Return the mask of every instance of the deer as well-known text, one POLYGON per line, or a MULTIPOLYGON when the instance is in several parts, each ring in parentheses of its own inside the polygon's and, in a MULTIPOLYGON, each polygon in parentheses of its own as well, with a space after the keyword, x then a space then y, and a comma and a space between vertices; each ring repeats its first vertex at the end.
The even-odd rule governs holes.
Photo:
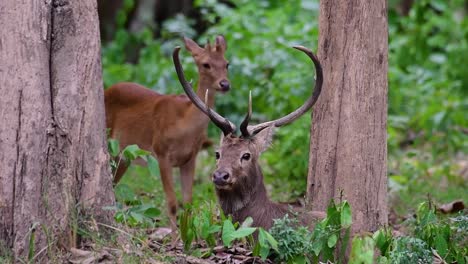
MULTIPOLYGON (((207 96, 204 102, 194 92, 190 83, 186 81, 182 66, 179 60, 177 49, 173 54, 173 60, 180 83, 188 97, 222 132, 219 149, 215 152, 216 168, 211 177, 214 184, 218 200, 225 215, 232 215, 233 221, 242 222, 249 216, 253 219, 252 226, 261 227, 267 230, 273 225, 273 220, 284 217, 288 213, 300 212, 300 209, 291 209, 287 205, 274 202, 269 199, 264 183, 262 171, 258 161, 260 156, 271 144, 275 129, 293 122, 309 110, 316 102, 321 92, 323 80, 323 74, 321 64, 313 52, 302 46, 294 46, 294 48, 303 52, 311 59, 315 66, 316 72, 315 88, 312 96, 307 99, 304 104, 294 111, 280 118, 255 125, 249 125, 252 114, 252 100, 251 93, 249 94, 248 111, 240 126, 241 136, 236 136, 236 128, 233 123, 210 108, 207 96)), ((313 227, 314 221, 326 217, 324 212, 313 211, 300 214, 299 219, 301 224, 313 227)))
MULTIPOLYGON (((172 173, 173 167, 178 167, 180 171, 181 188, 184 203, 191 203, 196 160, 197 154, 207 139, 206 133, 209 122, 209 118, 184 95, 163 95, 138 84, 123 82, 109 87, 105 92, 106 127, 110 129, 110 137, 118 139, 121 149, 132 144, 136 144, 142 149, 149 151, 158 161, 163 188, 165 193, 170 225, 174 232, 177 228, 176 220, 177 208, 177 201, 173 185, 172 173)), ((191 54, 198 69, 198 88, 197 92, 199 96, 207 96, 207 106, 214 107, 215 93, 227 93, 230 89, 230 83, 228 79, 228 68, 229 64, 225 57, 227 46, 224 36, 218 35, 213 46, 208 42, 203 48, 190 38, 183 39, 186 48, 191 54)), ((114 185, 118 183, 129 166, 120 161, 113 180, 114 185)))

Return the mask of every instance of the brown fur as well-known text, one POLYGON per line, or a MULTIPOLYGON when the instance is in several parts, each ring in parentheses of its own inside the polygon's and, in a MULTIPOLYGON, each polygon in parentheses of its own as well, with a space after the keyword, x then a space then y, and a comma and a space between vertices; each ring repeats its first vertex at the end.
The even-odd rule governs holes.
POLYGON ((216 191, 219 202, 223 211, 227 215, 232 215, 234 221, 242 222, 249 216, 253 218, 253 226, 262 227, 268 230, 272 225, 274 219, 282 218, 287 213, 292 211, 301 213, 299 218, 303 225, 312 226, 319 219, 325 217, 325 214, 321 212, 304 213, 297 209, 290 208, 286 205, 273 202, 268 198, 267 192, 264 184, 262 171, 258 163, 258 159, 260 155, 270 144, 273 132, 273 128, 267 128, 252 138, 245 139, 241 137, 237 137, 231 134, 222 139, 220 149, 218 150, 220 157, 217 162, 217 171, 224 171, 230 174, 227 186, 216 186, 216 191), (251 158, 243 161, 242 156, 248 152, 251 158))
MULTIPOLYGON (((106 124, 110 131, 110 136, 119 140, 121 149, 131 144, 137 144, 140 148, 150 151, 158 159, 163 186, 166 196, 172 228, 176 229, 176 221, 177 203, 172 180, 172 167, 179 167, 180 171, 183 199, 184 203, 191 202, 196 155, 204 144, 209 144, 206 134, 209 119, 202 112, 197 109, 185 95, 162 95, 135 83, 118 83, 105 91, 106 124)), ((191 53, 198 68, 199 76, 199 83, 197 93, 203 99, 208 91, 208 105, 213 108, 216 91, 226 91, 230 89, 222 86, 221 81, 228 82, 227 75, 227 62, 224 56, 226 45, 223 36, 217 36, 215 46, 208 45, 204 48, 199 47, 196 43, 189 39, 185 39, 185 46, 191 53), (207 68, 205 64, 210 64, 207 68)), ((114 180, 115 185, 120 180, 127 168, 121 161, 114 180)))

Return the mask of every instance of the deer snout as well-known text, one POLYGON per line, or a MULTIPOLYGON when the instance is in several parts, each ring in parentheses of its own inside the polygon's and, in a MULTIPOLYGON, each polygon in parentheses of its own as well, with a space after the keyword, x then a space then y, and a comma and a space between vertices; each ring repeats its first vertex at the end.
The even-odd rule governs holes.
POLYGON ((229 91, 230 87, 230 84, 228 80, 224 79, 219 82, 219 86, 221 90, 222 91, 224 92, 229 91))
POLYGON ((230 177, 230 175, 228 172, 224 171, 215 171, 213 175, 213 180, 214 184, 218 186, 222 186, 227 184, 230 177))

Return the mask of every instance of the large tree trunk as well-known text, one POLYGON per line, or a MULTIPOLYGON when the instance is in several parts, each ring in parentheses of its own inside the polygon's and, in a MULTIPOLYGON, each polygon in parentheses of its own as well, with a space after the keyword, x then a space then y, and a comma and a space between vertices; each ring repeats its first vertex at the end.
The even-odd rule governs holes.
POLYGON ((353 210, 353 232, 372 231, 387 222, 387 184, 386 157, 387 153, 386 140, 387 92, 387 13, 385 0, 368 1, 360 0, 349 1, 331 0, 321 0, 320 5, 320 16, 319 57, 323 65, 324 77, 324 87, 320 98, 313 112, 307 195, 311 207, 316 210, 325 210, 331 198, 340 199, 341 190, 344 198, 349 201, 353 210))
POLYGON ((106 147, 102 81, 101 74, 99 29, 96 2, 92 0, 69 1, 65 0, 35 1, 1 0, 0 5, 0 90, 0 116, 1 120, 0 133, 0 244, 10 248, 17 259, 26 259, 30 244, 30 238, 35 236, 33 255, 39 254, 36 259, 44 257, 47 250, 56 245, 68 247, 76 245, 76 224, 84 214, 93 215, 99 221, 109 222, 112 218, 110 212, 102 210, 104 205, 112 205, 114 200, 106 147))

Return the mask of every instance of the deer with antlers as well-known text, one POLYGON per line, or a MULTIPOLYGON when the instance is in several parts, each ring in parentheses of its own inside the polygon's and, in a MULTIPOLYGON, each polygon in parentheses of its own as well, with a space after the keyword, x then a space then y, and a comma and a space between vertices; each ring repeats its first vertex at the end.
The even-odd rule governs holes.
MULTIPOLYGON (((120 147, 123 148, 131 144, 137 144, 140 148, 150 151, 158 160, 163 187, 166 196, 171 226, 176 231, 176 224, 177 202, 172 181, 172 167, 179 167, 184 204, 191 202, 196 157, 202 145, 207 139, 206 132, 209 121, 208 117, 184 95, 162 95, 135 83, 119 83, 106 90, 105 95, 106 124, 110 131, 110 136, 119 140, 120 147)), ((211 109, 214 105, 216 92, 227 92, 230 88, 228 77, 228 63, 224 56, 227 46, 223 36, 217 36, 214 46, 209 43, 203 48, 190 39, 184 38, 185 47, 191 53, 198 68, 199 77, 198 84, 198 96, 207 96, 207 104, 211 109)), ((113 183, 118 183, 127 168, 127 164, 120 162, 113 183)))
MULTIPOLYGON (((275 203, 268 198, 263 179, 262 171, 258 162, 259 157, 270 145, 275 128, 291 123, 309 110, 316 102, 320 94, 323 81, 322 67, 316 56, 307 48, 300 46, 293 47, 303 52, 313 61, 316 71, 316 82, 314 92, 301 107, 281 118, 256 125, 249 125, 252 113, 252 103, 250 94, 247 114, 240 126, 241 136, 235 136, 236 129, 232 122, 217 113, 211 109, 206 98, 204 102, 194 93, 190 84, 185 79, 182 67, 178 57, 178 48, 174 51, 173 58, 178 77, 188 97, 192 100, 193 104, 209 117, 214 124, 221 129, 223 133, 219 149, 215 153, 217 162, 217 166, 212 178, 221 207, 226 215, 232 215, 233 220, 241 222, 248 216, 253 217, 253 226, 262 227, 268 230, 272 225, 274 220, 282 217, 290 211, 287 205, 275 203)), ((312 221, 326 216, 323 212, 311 212, 301 215, 300 219, 304 225, 310 225, 312 221)))

